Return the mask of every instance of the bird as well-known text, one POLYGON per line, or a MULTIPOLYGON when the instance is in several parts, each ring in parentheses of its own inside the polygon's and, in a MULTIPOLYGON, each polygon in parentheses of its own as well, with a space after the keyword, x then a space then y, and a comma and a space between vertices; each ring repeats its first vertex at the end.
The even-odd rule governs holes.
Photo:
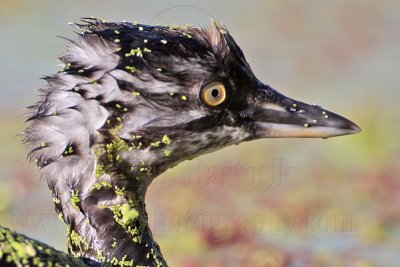
POLYGON ((311 105, 289 98, 257 79, 239 46, 226 27, 213 20, 207 27, 150 25, 128 22, 111 22, 94 18, 84 18, 75 23, 77 38, 69 41, 61 58, 62 69, 55 74, 44 77, 46 85, 42 87, 39 101, 30 107, 29 125, 24 134, 29 151, 28 157, 38 165, 40 175, 48 184, 58 217, 68 226, 67 254, 5 228, 0 228, 0 263, 41 266, 49 260, 56 266, 169 266, 149 227, 145 198, 147 189, 157 176, 181 162, 231 145, 263 138, 291 137, 324 138, 358 133, 362 130, 353 122, 318 105, 311 105))

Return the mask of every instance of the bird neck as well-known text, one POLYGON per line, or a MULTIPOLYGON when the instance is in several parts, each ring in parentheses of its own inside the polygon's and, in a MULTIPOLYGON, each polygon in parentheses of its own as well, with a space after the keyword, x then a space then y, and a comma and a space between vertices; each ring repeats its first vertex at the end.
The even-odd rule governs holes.
POLYGON ((64 176, 65 181, 73 181, 72 183, 50 182, 49 185, 53 192, 54 201, 56 205, 56 210, 60 212, 60 216, 68 226, 68 252, 76 257, 88 258, 97 262, 108 263, 124 266, 167 266, 158 245, 154 240, 148 221, 145 203, 145 198, 147 187, 166 167, 161 165, 157 167, 146 165, 141 157, 143 152, 138 150, 132 152, 138 160, 127 162, 123 160, 121 155, 127 145, 121 138, 114 134, 104 137, 104 142, 93 147, 92 155, 65 157, 55 164, 59 165, 56 169, 60 170, 56 175, 52 173, 58 180, 64 176))

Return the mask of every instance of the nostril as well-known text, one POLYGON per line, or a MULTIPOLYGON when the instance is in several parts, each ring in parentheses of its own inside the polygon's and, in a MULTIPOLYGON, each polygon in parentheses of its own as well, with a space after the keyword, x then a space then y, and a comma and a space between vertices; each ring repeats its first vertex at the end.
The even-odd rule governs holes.
POLYGON ((288 110, 288 111, 292 113, 301 113, 305 111, 296 106, 292 106, 286 109, 288 110))

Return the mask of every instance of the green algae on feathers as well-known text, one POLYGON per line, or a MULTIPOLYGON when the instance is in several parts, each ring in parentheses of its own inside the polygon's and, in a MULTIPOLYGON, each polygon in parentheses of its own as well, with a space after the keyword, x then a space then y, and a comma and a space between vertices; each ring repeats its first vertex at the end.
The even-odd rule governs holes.
POLYGON ((74 257, 79 257, 83 256, 84 251, 86 251, 89 247, 89 245, 83 236, 79 235, 78 233, 73 230, 69 230, 68 241, 68 246, 69 250, 74 257), (78 252, 71 248, 73 247, 77 248, 78 252))
POLYGON ((10 266, 23 267, 27 266, 38 267, 45 267, 49 266, 56 267, 64 267, 87 266, 83 262, 78 259, 75 259, 71 256, 63 252, 57 250, 39 241, 34 240, 3 227, 0 226, 0 266, 10 266))
POLYGON ((71 193, 71 198, 72 204, 75 209, 80 210, 79 205, 79 204, 81 200, 79 196, 79 191, 77 191, 73 190, 71 193))

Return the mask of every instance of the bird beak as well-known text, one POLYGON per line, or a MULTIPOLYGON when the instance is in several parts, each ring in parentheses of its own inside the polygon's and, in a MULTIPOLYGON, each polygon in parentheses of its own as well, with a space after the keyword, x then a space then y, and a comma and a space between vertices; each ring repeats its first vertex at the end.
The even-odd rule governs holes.
POLYGON ((255 128, 256 138, 273 137, 302 137, 309 138, 314 137, 326 138, 343 135, 359 133, 361 130, 356 124, 345 118, 339 115, 324 109, 316 105, 310 105, 287 97, 279 93, 268 86, 262 85, 259 91, 260 97, 256 105, 252 106, 250 115, 249 112, 246 117, 251 120, 255 128))

